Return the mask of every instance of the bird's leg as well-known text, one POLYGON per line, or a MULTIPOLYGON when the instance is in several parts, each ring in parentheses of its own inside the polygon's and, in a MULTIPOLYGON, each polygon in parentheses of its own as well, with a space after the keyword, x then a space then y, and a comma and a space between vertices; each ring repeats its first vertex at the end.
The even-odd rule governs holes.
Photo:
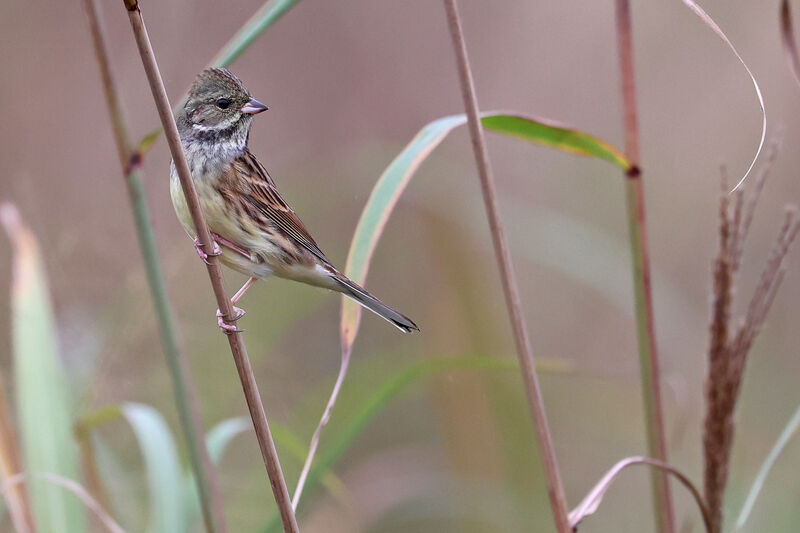
POLYGON ((244 284, 235 294, 231 299, 231 302, 234 316, 230 321, 226 321, 224 316, 218 308, 216 314, 218 321, 218 325, 223 332, 224 333, 228 334, 241 331, 234 323, 245 315, 245 311, 235 305, 238 301, 246 292, 249 288, 258 278, 250 277, 244 284))
POLYGON ((207 258, 221 255, 222 251, 216 241, 212 241, 213 243, 213 252, 207 252, 203 251, 204 245, 198 238, 194 238, 194 246, 198 254, 203 261, 208 265, 210 264, 207 258))
POLYGON ((242 247, 217 234, 212 232, 212 237, 217 243, 221 243, 222 245, 238 253, 249 259, 252 257, 249 251, 242 247))
POLYGON ((254 282, 259 279, 251 276, 235 294, 231 299, 231 303, 235 306, 238 301, 246 292, 254 282))

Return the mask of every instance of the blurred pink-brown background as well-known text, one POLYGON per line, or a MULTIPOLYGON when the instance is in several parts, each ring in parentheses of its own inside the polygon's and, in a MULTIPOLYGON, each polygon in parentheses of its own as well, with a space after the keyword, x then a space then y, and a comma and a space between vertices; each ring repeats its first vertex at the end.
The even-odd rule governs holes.
MULTIPOLYGON (((63 351, 78 396, 78 415, 109 403, 135 401, 156 406, 178 433, 177 416, 81 3, 5 1, 0 4, 0 198, 14 201, 42 240, 63 351)), ((256 119, 249 143, 332 261, 343 268, 355 223, 378 175, 425 123, 463 110, 442 6, 436 1, 303 0, 230 67, 271 110, 256 119)), ((488 139, 507 231, 536 355, 572 362, 574 373, 541 377, 569 502, 574 505, 615 460, 645 452, 622 174, 611 165, 492 135, 488 139)), ((657 331, 663 364, 672 461, 695 480, 701 479, 700 441, 711 260, 715 251, 719 165, 741 177, 757 149, 761 118, 752 85, 734 55, 679 1, 633 4, 642 154, 654 277, 657 331)), ((344 492, 315 491, 303 504, 300 525, 307 532, 552 531, 553 527, 521 382, 514 372, 457 371, 422 380, 398 397, 367 426, 334 469, 344 492)), ((513 348, 466 129, 454 132, 419 170, 393 216, 377 249, 366 287, 419 323, 422 334, 404 337, 371 315, 364 318, 342 404, 334 412, 331 429, 354 411, 360 391, 425 358, 481 355, 513 360, 513 348)), ((481 108, 512 109, 570 124, 621 147, 619 79, 612 2, 462 1, 461 7, 481 108)), ((307 442, 338 368, 339 297, 300 285, 273 280, 259 284, 244 298, 246 337, 268 413, 307 442)), ((739 285, 739 310, 749 296, 783 214, 783 204, 800 200, 797 178, 800 93, 781 51, 777 2, 732 3, 715 0, 703 4, 736 45, 762 86, 771 138, 782 125, 785 141, 754 222, 739 285)), ((163 263, 207 426, 247 413, 224 338, 216 329, 207 275, 173 214, 167 190, 169 154, 162 138, 146 157, 142 171, 163 263)), ((731 516, 737 512, 756 470, 798 402, 800 281, 797 253, 792 253, 784 287, 754 348, 741 399, 728 504, 731 516)), ((143 2, 142 7, 170 97, 177 99, 204 65, 259 6, 259 0, 178 2, 143 2)), ((220 464, 219 472, 231 529, 259 532, 273 506, 255 440, 249 434, 236 440, 220 464)), ((137 139, 159 125, 122 3, 103 0, 103 20, 129 126, 137 139)), ((800 448, 795 442, 782 456, 745 531, 794 531, 800 516, 797 500, 800 448)), ((647 474, 632 471, 611 490, 599 512, 582 526, 581 532, 653 530, 647 474)), ((136 445, 124 430, 104 435, 126 464, 126 477, 111 485, 120 519, 131 531, 144 530, 147 518, 145 484, 136 445)), ((684 491, 674 488, 680 522, 702 527, 699 516, 684 491)), ((11 373, 9 330, 0 327, 0 368, 11 373)), ((7 301, 10 260, 6 251, 0 259, 0 300, 7 301)), ((301 464, 282 449, 284 468, 292 486, 301 464)), ((228 272, 229 291, 243 280, 228 272)))

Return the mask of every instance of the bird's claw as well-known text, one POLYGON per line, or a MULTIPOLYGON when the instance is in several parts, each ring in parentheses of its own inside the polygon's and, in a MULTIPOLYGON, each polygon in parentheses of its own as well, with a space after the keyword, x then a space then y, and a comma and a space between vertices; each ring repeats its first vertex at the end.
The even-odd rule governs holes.
POLYGON ((227 335, 234 333, 244 332, 236 326, 235 322, 242 318, 246 313, 243 309, 233 306, 232 308, 234 315, 229 321, 225 319, 225 317, 221 311, 217 308, 216 314, 219 328, 227 335))
POLYGON ((219 245, 216 241, 212 241, 213 245, 213 252, 207 252, 203 251, 204 245, 198 238, 194 238, 194 245, 197 252, 200 257, 206 265, 210 264, 208 260, 209 257, 213 257, 221 255, 222 251, 219 245))

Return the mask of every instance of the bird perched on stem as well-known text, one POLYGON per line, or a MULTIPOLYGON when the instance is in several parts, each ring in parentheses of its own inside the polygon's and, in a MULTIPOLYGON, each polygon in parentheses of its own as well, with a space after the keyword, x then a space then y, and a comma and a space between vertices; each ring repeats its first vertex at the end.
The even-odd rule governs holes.
MULTIPOLYGON (((198 240, 173 161, 171 166, 170 192, 177 215, 188 234, 194 239, 197 252, 206 262, 209 256, 218 255, 224 264, 250 277, 231 300, 238 320, 245 312, 234 306, 254 281, 274 275, 343 293, 405 332, 419 330, 413 321, 386 305, 342 274, 329 262, 304 225, 278 192, 275 183, 247 146, 253 116, 269 108, 252 97, 241 81, 226 69, 212 68, 200 73, 192 86, 186 103, 176 117, 182 143, 202 209, 215 242, 215 250, 204 250, 198 240)), ((218 310, 218 324, 225 333, 238 331, 235 324, 226 322, 218 310)))

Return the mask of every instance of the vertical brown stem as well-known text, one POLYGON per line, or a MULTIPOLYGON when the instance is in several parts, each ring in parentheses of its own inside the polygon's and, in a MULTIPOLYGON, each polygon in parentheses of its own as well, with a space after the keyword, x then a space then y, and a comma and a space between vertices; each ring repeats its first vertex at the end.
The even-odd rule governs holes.
MULTIPOLYGON (((199 407, 186 355, 178 343, 174 319, 163 276, 148 208, 138 171, 138 156, 132 148, 119 96, 112 74, 104 36, 100 22, 100 9, 97 0, 84 0, 84 10, 87 16, 91 36, 122 170, 128 191, 149 288, 170 374, 182 429, 188 448, 190 461, 193 469, 205 526, 208 533, 227 533, 223 505, 214 470, 207 450, 199 407)), ((109 512, 108 502, 100 492, 94 495, 109 512)), ((90 481, 97 472, 87 471, 90 481)), ((84 462, 84 466, 93 467, 93 462, 84 462)), ((87 436, 85 446, 92 446, 87 436)), ((93 488, 100 487, 98 479, 93 488)), ((82 453, 90 451, 82 448, 82 453)))
MULTIPOLYGON (((178 131, 137 0, 124 0, 138 48, 170 150, 200 243, 208 250, 212 250, 214 244, 199 203, 189 167, 185 158, 178 131)), ((285 532, 299 533, 298 527, 272 435, 241 333, 234 332, 226 336, 235 362, 273 492, 281 517, 285 532)), ((224 318, 230 322, 235 318, 230 300, 226 295, 218 256, 210 256, 206 267, 219 308, 224 318)))
POLYGON ((456 0, 444 0, 448 24, 453 42, 461 88, 470 134, 496 257, 498 262, 505 299, 513 333, 529 407, 537 434, 539 447, 547 478, 548 492, 557 531, 563 533, 571 533, 567 515, 567 505, 544 406, 527 329, 523 315, 521 301, 513 267, 505 239, 497 201, 494 180, 479 115, 477 100, 456 0))
MULTIPOLYGON (((626 155, 632 166, 626 175, 626 190, 635 290, 635 302, 642 389, 649 456, 666 463, 667 455, 662 403, 659 363, 656 344, 653 310, 652 290, 645 218, 645 204, 642 179, 640 169, 639 138, 630 7, 628 0, 616 0, 616 17, 623 103, 623 115, 626 155)), ((674 533, 673 508, 667 478, 664 474, 652 470, 652 491, 659 533, 674 533)))

